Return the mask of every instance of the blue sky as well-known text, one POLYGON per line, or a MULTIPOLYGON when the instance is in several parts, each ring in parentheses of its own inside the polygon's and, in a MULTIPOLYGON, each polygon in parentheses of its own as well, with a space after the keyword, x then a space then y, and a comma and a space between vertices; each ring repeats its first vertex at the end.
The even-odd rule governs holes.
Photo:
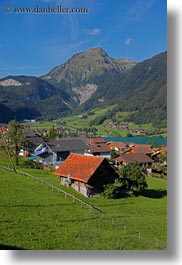
POLYGON ((110 57, 117 58, 130 58, 138 61, 142 61, 150 57, 167 49, 167 24, 167 13, 166 0, 30 0, 2 0, 0 3, 0 23, 1 27, 0 42, 0 78, 9 75, 32 75, 39 76, 47 73, 54 67, 63 63, 76 53, 95 47, 100 47, 104 49, 110 57), (29 7, 33 8, 40 7, 48 7, 48 5, 53 8, 59 5, 68 8, 74 8, 81 7, 86 8, 90 11, 85 14, 49 14, 15 13, 13 8, 29 7), (3 11, 6 5, 11 8, 11 12, 7 14, 3 11))

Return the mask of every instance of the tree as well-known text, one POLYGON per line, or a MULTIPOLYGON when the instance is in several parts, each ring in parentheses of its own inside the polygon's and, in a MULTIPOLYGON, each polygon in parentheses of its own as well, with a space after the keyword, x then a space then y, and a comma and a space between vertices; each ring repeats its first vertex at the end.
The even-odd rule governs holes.
POLYGON ((22 147, 25 142, 25 131, 22 125, 14 120, 9 122, 8 139, 8 144, 9 148, 12 152, 15 157, 15 162, 17 166, 19 163, 19 153, 22 148, 22 147))
POLYGON ((105 185, 104 186, 104 190, 102 194, 105 198, 109 199, 113 199, 116 198, 117 194, 117 189, 118 189, 114 184, 110 183, 105 185))
POLYGON ((167 153, 166 151, 163 155, 162 152, 159 157, 159 161, 161 164, 167 162, 167 153))
POLYGON ((112 150, 111 153, 111 159, 113 159, 119 155, 120 155, 120 151, 114 150, 112 150))
POLYGON ((51 139, 55 139, 56 137, 56 133, 54 125, 49 129, 48 137, 51 139))
POLYGON ((122 179, 123 184, 123 188, 131 189, 136 188, 142 190, 140 189, 144 189, 147 187, 147 183, 146 179, 147 173, 146 169, 139 164, 137 163, 128 163, 127 165, 122 167, 120 170, 120 172, 123 178, 122 179))

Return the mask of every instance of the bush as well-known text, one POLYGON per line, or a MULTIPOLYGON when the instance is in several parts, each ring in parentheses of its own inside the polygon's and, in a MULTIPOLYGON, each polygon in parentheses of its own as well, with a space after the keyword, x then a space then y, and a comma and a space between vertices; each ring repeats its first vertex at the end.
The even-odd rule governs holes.
POLYGON ((23 162, 23 167, 26 168, 41 169, 43 169, 43 166, 42 165, 37 163, 37 162, 29 160, 27 160, 23 162))
POLYGON ((110 199, 116 198, 117 197, 117 193, 118 187, 115 186, 115 184, 106 184, 108 185, 104 185, 104 190, 102 194, 105 198, 110 199))

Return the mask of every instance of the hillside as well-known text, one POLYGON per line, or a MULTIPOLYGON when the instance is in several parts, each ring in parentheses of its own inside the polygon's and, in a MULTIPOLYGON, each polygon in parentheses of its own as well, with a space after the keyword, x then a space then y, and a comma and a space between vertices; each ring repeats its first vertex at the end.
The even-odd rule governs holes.
POLYGON ((106 52, 100 48, 94 48, 83 52, 76 54, 63 64, 56 67, 47 74, 41 77, 21 76, 10 76, 0 79, 0 122, 7 122, 12 118, 17 120, 30 119, 50 120, 60 118, 69 115, 81 114, 100 108, 106 107, 114 104, 115 108, 108 112, 102 120, 113 118, 117 112, 130 112, 131 114, 126 117, 126 122, 130 121, 139 124, 143 124, 152 123, 154 127, 158 127, 165 128, 167 124, 167 52, 161 53, 145 61, 138 63, 126 58, 114 59, 108 56, 106 52))
MULTIPOLYGON (((1 203, 0 220, 0 249, 7 249, 48 250, 152 250, 165 250, 167 246, 167 184, 166 180, 148 177, 148 187, 146 191, 142 191, 135 197, 110 200, 103 197, 91 198, 86 198, 79 194, 75 191, 60 184, 59 177, 50 172, 27 168, 23 168, 26 163, 22 157, 21 164, 18 168, 21 171, 27 172, 32 175, 57 187, 92 205, 105 213, 103 215, 97 211, 80 204, 77 200, 74 201, 70 198, 62 193, 54 192, 49 187, 24 176, 7 171, 1 169, 0 179, 1 183, 0 188, 0 199, 1 203)), ((0 151, 0 165, 8 166, 9 161, 4 151, 0 151)))
MULTIPOLYGON (((127 117, 127 121, 133 121, 140 124, 144 123, 148 123, 152 122, 156 127, 166 127, 167 119, 167 52, 164 52, 149 59, 137 64, 132 68, 125 72, 120 74, 116 73, 109 76, 99 86, 97 90, 89 100, 79 108, 79 112, 87 111, 96 107, 101 107, 106 106, 112 104, 117 104, 117 106, 113 112, 114 115, 116 111, 124 111, 135 112, 127 117)), ((112 115, 111 113, 108 115, 112 115)))
POLYGON ((13 111, 12 111, 7 107, 4 105, 0 103, 0 122, 3 123, 8 123, 9 121, 10 120, 14 118, 14 114, 13 111))
POLYGON ((36 77, 26 76, 8 76, 0 80, 0 122, 7 122, 11 119, 23 120, 24 119, 34 119, 38 117, 49 119, 54 117, 55 119, 56 115, 54 114, 62 114, 68 111, 68 107, 63 103, 64 94, 58 93, 57 89, 47 82, 36 77))

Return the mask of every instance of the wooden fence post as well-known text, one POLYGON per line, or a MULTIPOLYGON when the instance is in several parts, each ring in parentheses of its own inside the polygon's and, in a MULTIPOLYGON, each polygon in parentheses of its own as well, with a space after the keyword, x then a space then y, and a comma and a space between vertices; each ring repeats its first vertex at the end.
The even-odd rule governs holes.
MULTIPOLYGON (((85 205, 91 209, 98 210, 96 211, 102 212, 102 218, 103 216, 103 212, 100 210, 85 202, 80 199, 79 199, 68 193, 67 193, 64 191, 49 183, 40 179, 39 178, 27 173, 21 171, 17 171, 16 173, 23 176, 27 177, 33 180, 34 181, 39 182, 42 184, 40 185, 45 184, 45 188, 46 187, 53 189, 51 190, 54 191, 54 189, 58 191, 58 193, 62 192, 64 194, 65 198, 70 197, 72 198, 73 203, 75 203, 75 200, 81 203, 81 207, 82 209, 84 205, 85 205)), ((14 170, 3 166, 0 166, 0 170, 6 170, 14 172, 14 170)))

